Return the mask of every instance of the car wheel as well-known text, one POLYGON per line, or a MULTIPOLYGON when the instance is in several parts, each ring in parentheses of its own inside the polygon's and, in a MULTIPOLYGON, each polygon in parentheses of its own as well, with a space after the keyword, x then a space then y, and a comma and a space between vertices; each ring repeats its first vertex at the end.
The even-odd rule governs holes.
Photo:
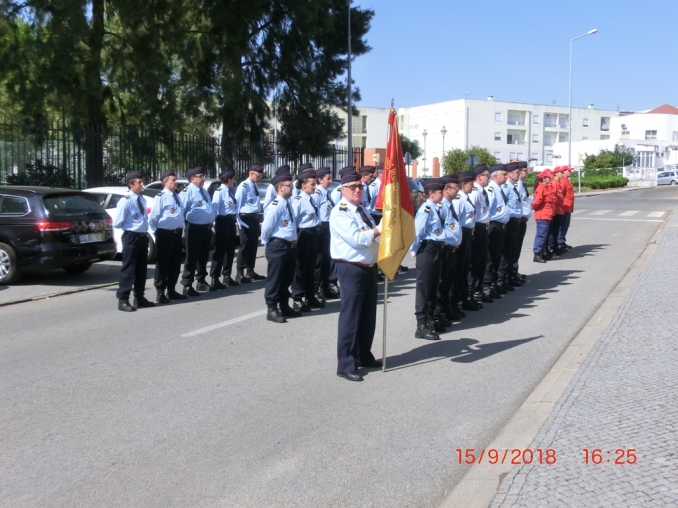
POLYGON ((678 185, 678 182, 674 180, 671 182, 671 185, 678 185))
POLYGON ((64 271, 70 274, 76 274, 83 273, 90 269, 92 265, 92 263, 79 263, 81 264, 70 265, 72 266, 63 267, 64 271))
POLYGON ((12 247, 4 243, 0 243, 0 284, 11 284, 17 282, 21 276, 21 271, 18 266, 16 255, 12 247))
POLYGON ((150 264, 155 263, 156 257, 156 247, 154 242, 150 235, 146 235, 148 236, 148 261, 146 261, 150 264))

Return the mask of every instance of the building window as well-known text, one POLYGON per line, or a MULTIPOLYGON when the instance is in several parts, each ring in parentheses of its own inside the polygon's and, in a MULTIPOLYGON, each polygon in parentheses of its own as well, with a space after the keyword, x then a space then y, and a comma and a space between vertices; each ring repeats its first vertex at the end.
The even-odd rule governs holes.
POLYGON ((672 140, 674 141, 678 141, 678 131, 673 131, 673 135, 672 140))
POLYGON ((645 139, 657 139, 657 131, 655 130, 646 130, 645 133, 645 139))
POLYGON ((621 138, 624 139, 629 139, 630 133, 630 131, 622 131, 621 138))
POLYGON ((496 112, 495 115, 495 121, 502 121, 502 113, 500 112, 496 112))
POLYGON ((533 123, 535 124, 539 124, 539 115, 534 115, 533 118, 533 123))
POLYGON ((583 140, 588 140, 588 137, 587 136, 583 136, 582 139, 583 140))
POLYGON ((501 141, 501 132, 495 132, 494 135, 494 140, 497 141, 501 141))
POLYGON ((517 153, 515 152, 510 152, 510 159, 511 161, 517 158, 517 153))
POLYGON ((544 123, 545 127, 556 127, 557 123, 556 119, 556 115, 546 114, 545 117, 544 123))
POLYGON ((548 152, 546 154, 546 163, 550 164, 551 163, 553 162, 552 153, 548 152))
POLYGON ((520 114, 508 114, 507 121, 508 125, 524 125, 524 120, 523 122, 520 114))
POLYGON ((563 133, 560 133, 558 136, 558 142, 566 142, 567 140, 567 134, 563 133))
POLYGON ((519 160, 523 160, 523 156, 524 154, 520 152, 518 152, 516 158, 519 160))
POLYGON ((584 118, 583 121, 583 127, 588 127, 589 125, 589 120, 588 118, 584 118))
POLYGON ((603 140, 608 140, 610 139, 610 135, 609 134, 605 135, 607 134, 601 134, 600 139, 603 140))
POLYGON ((609 131, 610 127, 610 118, 608 117, 601 117, 601 130, 605 131, 609 131))
POLYGON ((539 157, 539 154, 537 153, 532 153, 531 158, 533 160, 537 161, 539 157))
POLYGON ((552 145, 551 136, 546 134, 545 133, 543 140, 543 142, 545 146, 549 146, 552 145))
POLYGON ((494 156, 497 161, 500 161, 501 159, 501 152, 494 152, 494 156))
POLYGON ((539 142, 539 135, 537 134, 533 134, 532 137, 532 142, 537 143, 539 142))

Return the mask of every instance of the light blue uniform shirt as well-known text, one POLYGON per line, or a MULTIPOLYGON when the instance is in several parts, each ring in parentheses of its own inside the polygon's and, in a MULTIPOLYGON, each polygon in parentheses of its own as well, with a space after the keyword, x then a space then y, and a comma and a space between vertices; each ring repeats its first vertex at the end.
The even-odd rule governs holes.
POLYGON ((507 182, 502 186, 508 200, 507 205, 509 212, 511 218, 522 218, 522 203, 516 185, 507 180, 507 182))
POLYGON ((371 198, 371 193, 369 189, 369 185, 364 182, 362 182, 362 194, 360 204, 367 209, 369 214, 369 205, 371 198))
POLYGON ((297 229, 294 217, 290 212, 292 208, 288 201, 284 198, 277 196, 269 205, 264 212, 264 216, 261 231, 261 238, 262 244, 266 245, 270 239, 274 237, 289 241, 297 241, 297 229))
POLYGON ((369 187, 370 196, 370 200, 369 204, 368 209, 372 214, 378 215, 382 215, 382 211, 375 209, 376 204, 381 185, 382 183, 380 178, 377 178, 369 187))
POLYGON ((517 184, 518 190, 521 197, 522 209, 522 218, 528 218, 532 215, 532 211, 531 204, 533 200, 533 196, 531 195, 528 196, 528 193, 523 181, 519 180, 517 184))
POLYGON ((223 184, 213 193, 212 202, 214 211, 217 216, 235 215, 237 213, 237 209, 235 201, 235 191, 234 187, 228 187, 223 184))
POLYGON ((318 208, 320 219, 322 223, 329 222, 330 212, 334 207, 334 203, 330 192, 322 187, 318 187, 315 192, 315 203, 318 208))
POLYGON ((176 193, 167 189, 163 189, 154 199, 152 209, 148 219, 151 230, 155 231, 159 229, 173 230, 183 228, 184 224, 184 215, 183 206, 179 197, 176 193))
POLYGON ((503 189, 493 181, 491 181, 486 189, 490 198, 490 208, 492 216, 492 221, 497 221, 501 223, 508 223, 510 216, 502 193, 503 189))
POLYGON ((210 224, 214 223, 215 215, 208 192, 203 188, 191 183, 180 193, 180 199, 184 208, 184 215, 187 222, 198 225, 210 224))
POLYGON ((113 227, 120 228, 125 231, 144 233, 148 232, 148 216, 144 197, 130 191, 124 198, 119 200, 116 207, 116 212, 113 227))
POLYGON ((340 202, 343 196, 342 197, 341 189, 341 185, 339 185, 332 190, 330 194, 332 202, 333 201, 335 205, 335 206, 340 202))
POLYGON ((476 202, 477 206, 476 223, 486 224, 490 222, 491 218, 489 203, 489 195, 486 200, 487 191, 484 188, 477 184, 475 184, 473 190, 470 195, 472 201, 476 202), (483 193, 484 189, 486 193, 483 193))
POLYGON ((272 201, 277 197, 277 193, 273 184, 269 184, 267 188, 263 203, 263 209, 265 210, 272 201))
POLYGON ((417 253, 423 241, 436 241, 445 242, 445 221, 442 208, 429 199, 421 205, 415 217, 415 238, 410 249, 413 253, 417 253))
POLYGON ((235 196, 238 214, 258 213, 261 211, 258 190, 256 184, 248 178, 238 185, 235 196))
POLYGON ((314 228, 319 225, 320 221, 319 215, 319 211, 312 196, 303 191, 292 200, 292 208, 298 228, 302 229, 309 228, 314 228))
POLYGON ((462 238, 462 232, 459 220, 459 215, 451 202, 444 198, 441 202, 442 205, 443 215, 445 222, 445 243, 450 246, 457 247, 461 244, 462 238), (454 214, 450 211, 454 209, 454 214), (457 218, 454 217, 456 213, 457 218))
POLYGON ((463 206, 465 211, 463 220, 460 214, 460 219, 462 227, 473 228, 475 227, 476 217, 476 208, 477 210, 476 202, 468 195, 462 191, 458 191, 458 196, 462 206, 463 206))
POLYGON ((377 263, 379 243, 379 239, 374 237, 374 224, 367 210, 363 209, 369 223, 366 223, 358 211, 358 207, 350 203, 346 199, 342 198, 333 209, 330 215, 330 229, 331 235, 330 250, 332 258, 353 262, 368 264, 377 263))

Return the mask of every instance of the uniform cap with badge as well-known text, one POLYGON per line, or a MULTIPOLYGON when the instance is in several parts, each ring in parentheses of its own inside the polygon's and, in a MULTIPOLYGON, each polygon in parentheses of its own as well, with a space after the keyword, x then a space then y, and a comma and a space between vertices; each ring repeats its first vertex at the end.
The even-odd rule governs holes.
POLYGON ((225 182, 229 179, 235 177, 235 171, 231 170, 225 170, 219 174, 219 179, 225 182))
POLYGON ((444 190, 445 182, 440 178, 430 178, 432 179, 427 179, 424 185, 424 189, 427 191, 436 191, 440 190, 440 191, 444 190))
POLYGON ((450 183, 458 184, 459 182, 459 175, 457 174, 450 174, 443 177, 445 181, 446 184, 452 184, 450 183))
POLYGON ((176 177, 177 176, 175 171, 172 169, 171 169, 164 172, 160 175, 160 180, 162 181, 172 176, 176 177))
POLYGON ((475 179, 475 175, 473 171, 471 170, 472 171, 468 171, 460 172, 458 175, 459 183, 473 182, 475 179))
POLYGON ((348 170, 343 173, 341 177, 341 186, 358 181, 361 179, 359 174, 356 172, 354 168, 350 168, 352 169, 352 171, 348 171, 348 170))
POLYGON ((138 171, 134 171, 126 174, 126 181, 128 182, 135 179, 141 179, 142 177, 142 173, 138 171))
POLYGON ((282 165, 278 167, 275 172, 275 176, 285 173, 291 173, 291 169, 289 165, 282 165))
POLYGON ((492 166, 489 169, 491 175, 497 172, 506 171, 507 169, 507 165, 503 164, 496 164, 492 166))
POLYGON ((288 173, 282 173, 278 175, 277 175, 273 178, 272 183, 274 186, 278 184, 283 182, 292 181, 293 177, 288 173))
POLYGON ((473 172, 475 176, 477 176, 488 170, 487 165, 485 164, 479 164, 473 168, 473 172))
POLYGON ((371 166, 367 165, 368 166, 362 166, 359 171, 362 174, 374 174, 376 170, 375 166, 371 166))
POLYGON ((204 171, 202 167, 195 167, 193 168, 188 170, 186 174, 187 178, 189 179, 197 175, 202 174, 204 175, 204 171))
POLYGON ((331 173, 331 169, 328 167, 323 167, 316 170, 316 178, 320 179, 327 175, 331 173))
POLYGON ((519 163, 517 162, 513 162, 506 165, 506 170, 507 172, 511 172, 519 169, 519 163))
POLYGON ((257 163, 251 163, 249 167, 249 171, 252 172, 263 173, 264 169, 262 165, 257 163))

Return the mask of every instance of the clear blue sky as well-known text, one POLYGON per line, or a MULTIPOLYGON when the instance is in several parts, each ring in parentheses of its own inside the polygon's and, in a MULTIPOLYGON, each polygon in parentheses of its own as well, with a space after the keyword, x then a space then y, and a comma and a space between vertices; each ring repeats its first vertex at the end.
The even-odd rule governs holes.
POLYGON ((465 98, 485 99, 487 95, 495 95, 495 100, 532 103, 568 105, 569 40, 596 27, 599 32, 573 42, 573 106, 585 107, 589 102, 602 109, 645 110, 667 103, 678 106, 678 0, 565 0, 555 1, 533 0, 469 0, 354 0, 353 5, 374 9, 375 15, 367 39, 372 51, 354 61, 353 77, 362 94, 361 106, 388 107, 393 97, 397 108, 465 98))

